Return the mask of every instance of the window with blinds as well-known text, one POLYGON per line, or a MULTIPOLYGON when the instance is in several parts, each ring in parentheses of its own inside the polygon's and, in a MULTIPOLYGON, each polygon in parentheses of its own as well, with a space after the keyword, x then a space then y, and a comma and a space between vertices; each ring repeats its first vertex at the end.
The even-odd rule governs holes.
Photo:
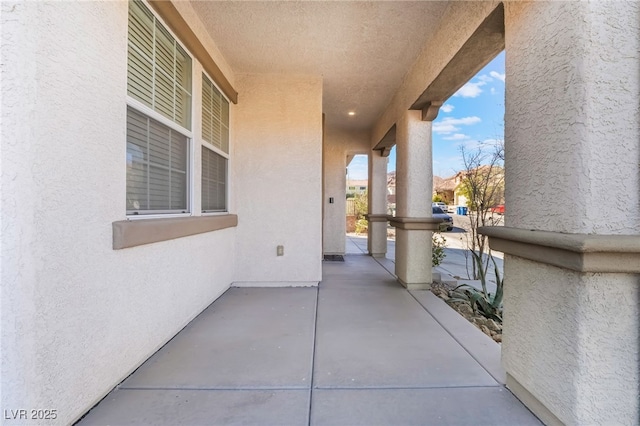
POLYGON ((228 160, 219 154, 203 146, 202 149, 202 188, 201 192, 202 208, 202 212, 222 212, 227 211, 226 202, 227 163, 228 160))
POLYGON ((188 140, 184 135, 128 107, 127 116, 127 214, 162 213, 175 212, 180 213, 187 212, 188 140))
POLYGON ((222 212, 227 211, 227 176, 229 145, 229 103, 207 76, 203 73, 202 78, 202 137, 203 141, 202 154, 202 212, 222 212), (207 148, 203 145, 212 145, 207 148))
POLYGON ((226 99, 207 77, 203 73, 202 92, 202 136, 204 140, 225 153, 229 154, 229 103, 226 99))
POLYGON ((130 96, 183 127, 190 130, 191 114, 191 59, 178 43, 148 9, 138 0, 129 2, 128 52, 128 80, 127 89, 130 96))
POLYGON ((128 68, 127 91, 130 100, 127 112, 127 214, 185 213, 189 211, 189 130, 191 126, 191 81, 192 67, 191 58, 149 9, 139 0, 129 1, 128 54, 128 68))

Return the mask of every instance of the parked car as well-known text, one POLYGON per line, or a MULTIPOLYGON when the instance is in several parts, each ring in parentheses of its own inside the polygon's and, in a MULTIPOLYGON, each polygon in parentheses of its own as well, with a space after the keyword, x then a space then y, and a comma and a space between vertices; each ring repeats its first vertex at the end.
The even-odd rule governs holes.
POLYGON ((505 211, 505 207, 502 203, 501 205, 497 205, 493 207, 492 207, 488 210, 492 213, 496 213, 502 215, 504 215, 505 211))
POLYGON ((432 217, 441 219, 445 222, 440 223, 440 231, 451 231, 453 228, 453 218, 447 214, 439 207, 433 205, 432 210, 432 217))
POLYGON ((444 211, 442 212, 447 212, 448 208, 447 204, 443 202, 432 202, 432 207, 438 207, 442 209, 444 211))

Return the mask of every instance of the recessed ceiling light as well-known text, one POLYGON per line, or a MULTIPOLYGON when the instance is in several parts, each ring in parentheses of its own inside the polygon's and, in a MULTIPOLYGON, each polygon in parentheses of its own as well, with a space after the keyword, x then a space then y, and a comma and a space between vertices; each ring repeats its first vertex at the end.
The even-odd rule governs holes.
POLYGON ((350 111, 349 110, 348 115, 353 116, 355 115, 355 112, 354 111, 350 111))

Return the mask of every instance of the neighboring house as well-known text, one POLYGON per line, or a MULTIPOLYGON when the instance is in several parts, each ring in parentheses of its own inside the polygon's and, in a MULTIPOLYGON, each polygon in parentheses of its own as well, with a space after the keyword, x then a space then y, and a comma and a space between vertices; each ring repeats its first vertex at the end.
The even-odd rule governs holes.
MULTIPOLYGON (((464 178, 467 172, 460 172, 447 178, 441 178, 434 175, 434 195, 439 195, 446 204, 456 206, 468 206, 469 202, 464 186, 464 178)), ((488 166, 482 166, 478 168, 470 171, 471 177, 480 183, 488 172, 492 174, 489 180, 495 183, 492 188, 491 182, 486 186, 491 189, 495 188, 490 201, 491 205, 504 204, 504 169, 500 167, 493 167, 490 172, 488 166)))
POLYGON ((490 166, 484 165, 471 170, 458 172, 456 175, 446 180, 449 187, 454 183, 454 205, 461 206, 472 207, 473 200, 469 200, 470 192, 470 188, 475 188, 474 191, 482 199, 475 202, 479 203, 484 201, 489 207, 504 203, 505 185, 504 187, 505 172, 504 168, 497 166, 490 166))
POLYGON ((356 195, 366 194, 368 185, 368 180, 359 180, 347 179, 346 185, 346 189, 347 197, 351 198, 356 195))
POLYGON ((397 216, 391 223, 397 231, 396 272, 398 281, 412 291, 429 288, 432 282, 430 202, 423 194, 431 192, 431 133, 441 105, 501 51, 506 50, 505 140, 507 156, 507 227, 485 230, 505 255, 508 276, 502 357, 509 388, 545 421, 569 424, 639 424, 640 270, 640 112, 640 25, 638 1, 527 2, 501 1, 329 2, 151 1, 70 2, 6 0, 1 3, 1 265, 0 404, 5 410, 56 409, 58 424, 72 424, 230 287, 317 286, 322 279, 322 254, 345 254, 346 159, 353 154, 369 155, 369 254, 383 257, 387 250, 387 156, 392 145, 397 147, 397 176, 406 186, 396 194, 397 216))
POLYGON ((444 202, 448 205, 456 205, 455 194, 456 184, 455 180, 455 176, 447 178, 442 178, 438 176, 434 176, 433 179, 433 194, 441 197, 443 202, 444 202))

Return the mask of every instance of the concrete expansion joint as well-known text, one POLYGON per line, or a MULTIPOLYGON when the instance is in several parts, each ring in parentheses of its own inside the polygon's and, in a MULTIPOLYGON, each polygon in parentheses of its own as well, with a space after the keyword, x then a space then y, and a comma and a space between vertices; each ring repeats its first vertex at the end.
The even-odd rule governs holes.
POLYGON ((201 387, 195 386, 179 386, 173 387, 161 386, 139 387, 120 386, 117 388, 129 391, 135 390, 144 391, 152 391, 156 390, 163 391, 278 391, 285 390, 308 391, 311 387, 309 384, 304 386, 243 386, 231 387, 227 386, 219 387, 215 387, 205 386, 201 387))
POLYGON ((491 249, 526 259, 583 273, 640 273, 640 235, 605 235, 575 234, 538 230, 531 230, 509 227, 480 227, 477 232, 489 237, 489 242, 491 249))
POLYGON ((494 385, 457 385, 435 386, 387 386, 383 385, 361 386, 356 387, 340 386, 319 386, 312 388, 315 390, 347 390, 351 391, 364 390, 410 390, 433 389, 472 389, 495 388, 500 388, 507 389, 506 385, 497 383, 494 385))

